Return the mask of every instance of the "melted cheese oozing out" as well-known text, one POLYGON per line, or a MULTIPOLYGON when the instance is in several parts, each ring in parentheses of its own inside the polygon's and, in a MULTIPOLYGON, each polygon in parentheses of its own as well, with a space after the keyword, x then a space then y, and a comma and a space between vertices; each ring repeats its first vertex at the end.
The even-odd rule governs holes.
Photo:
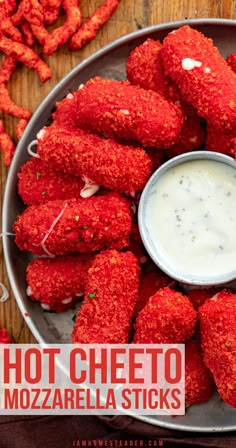
POLYGON ((88 198, 94 195, 99 189, 101 187, 94 182, 85 176, 82 176, 82 180, 86 183, 85 184, 83 188, 80 193, 80 196, 83 198, 88 198))
POLYGON ((197 61, 193 59, 189 58, 186 58, 182 60, 182 68, 187 71, 193 70, 195 68, 200 68, 202 66, 202 62, 201 61, 197 61))
POLYGON ((220 162, 208 160, 197 160, 186 162, 172 168, 162 175, 152 190, 146 206, 146 225, 150 238, 155 249, 168 266, 176 272, 204 278, 226 274, 236 270, 236 169, 220 162))

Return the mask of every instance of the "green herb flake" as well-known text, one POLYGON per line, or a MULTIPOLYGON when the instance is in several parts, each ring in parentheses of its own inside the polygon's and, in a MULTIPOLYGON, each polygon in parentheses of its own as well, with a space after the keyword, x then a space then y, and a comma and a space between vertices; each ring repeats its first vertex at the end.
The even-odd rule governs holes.
POLYGON ((86 297, 91 298, 95 298, 96 296, 96 291, 93 292, 87 295, 89 296, 86 297))
POLYGON ((227 343, 225 343, 225 347, 227 348, 231 348, 231 344, 227 343))
POLYGON ((75 313, 72 318, 72 321, 75 323, 77 315, 76 313, 75 313))
POLYGON ((44 190, 41 194, 43 195, 41 196, 45 196, 46 194, 46 192, 44 190))
POLYGON ((75 216, 75 221, 77 221, 78 222, 80 218, 77 214, 77 216, 75 216))
POLYGON ((38 180, 40 178, 41 174, 40 172, 36 172, 36 179, 38 180))
POLYGON ((84 225, 86 226, 83 226, 83 229, 88 229, 88 226, 84 225))
POLYGON ((78 243, 82 241, 82 237, 79 237, 77 241, 78 243))

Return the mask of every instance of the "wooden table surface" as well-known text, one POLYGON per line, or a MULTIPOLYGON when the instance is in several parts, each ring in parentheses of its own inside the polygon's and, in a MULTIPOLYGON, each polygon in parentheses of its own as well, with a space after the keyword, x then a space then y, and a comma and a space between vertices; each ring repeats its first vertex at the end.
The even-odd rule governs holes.
MULTIPOLYGON (((11 96, 15 102, 33 112, 54 86, 74 67, 86 57, 105 45, 126 34, 148 26, 169 21, 196 18, 207 18, 211 17, 236 19, 236 0, 120 0, 119 7, 108 23, 100 30, 95 40, 78 52, 69 52, 67 45, 62 48, 49 58, 45 58, 53 72, 53 78, 43 85, 34 72, 22 66, 17 69, 9 83, 9 88, 11 96)), ((0 304, 0 327, 6 327, 15 343, 32 343, 36 341, 27 327, 11 292, 9 301, 0 304)), ((93 12, 102 2, 101 0, 80 0, 84 19, 90 16, 93 12)), ((4 283, 10 291, 10 287, 7 276, 2 251, 1 253, 0 270, 1 276, 0 281, 4 283)), ((7 131, 14 137, 16 120, 9 116, 3 116, 7 131)), ((1 197, 3 196, 7 170, 1 162, 1 197)))

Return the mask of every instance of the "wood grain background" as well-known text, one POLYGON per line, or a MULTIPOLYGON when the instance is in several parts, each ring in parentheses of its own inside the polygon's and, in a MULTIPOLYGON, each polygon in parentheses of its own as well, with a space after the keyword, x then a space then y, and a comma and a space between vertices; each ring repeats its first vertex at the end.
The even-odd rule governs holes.
MULTIPOLYGON (((42 85, 34 72, 20 65, 9 83, 9 88, 11 96, 16 103, 34 112, 36 108, 55 85, 74 67, 85 58, 103 46, 126 34, 148 26, 170 21, 197 18, 207 18, 211 17, 236 19, 236 0, 145 0, 120 0, 119 7, 111 19, 99 32, 95 40, 78 52, 69 52, 67 45, 62 48, 49 58, 43 57, 52 69, 53 75, 51 80, 42 85)), ((0 327, 6 327, 15 343, 31 343, 35 342, 21 315, 12 293, 8 301, 0 304, 0 327)), ((102 0, 81 0, 81 7, 84 19, 90 16, 97 7, 101 5, 102 0)), ((7 131, 14 137, 17 120, 9 116, 3 116, 4 121, 7 131)), ((10 290, 1 247, 0 262, 0 279, 10 290)), ((1 186, 1 199, 3 196, 7 171, 2 161, 0 166, 1 186)))

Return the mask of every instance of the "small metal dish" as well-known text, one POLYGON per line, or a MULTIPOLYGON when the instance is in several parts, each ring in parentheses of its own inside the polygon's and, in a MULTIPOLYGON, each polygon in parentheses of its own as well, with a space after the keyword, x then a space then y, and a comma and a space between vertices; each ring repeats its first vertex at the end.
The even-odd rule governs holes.
MULTIPOLYGON (((225 284, 236 279, 236 262, 234 271, 227 272, 220 274, 208 274, 207 272, 201 276, 190 271, 192 270, 188 266, 188 270, 183 270, 178 264, 178 262, 174 263, 168 255, 168 252, 164 257, 161 248, 161 239, 155 239, 151 236, 150 225, 150 217, 147 212, 148 208, 148 202, 151 195, 158 191, 158 183, 163 175, 173 168, 184 164, 187 162, 199 160, 206 160, 218 162, 231 167, 235 170, 235 176, 236 174, 236 161, 230 157, 220 153, 205 151, 197 151, 195 152, 185 153, 170 160, 165 163, 159 168, 155 172, 148 181, 143 191, 139 205, 138 218, 139 228, 142 240, 147 251, 154 262, 156 264, 171 277, 183 283, 186 283, 192 285, 202 285, 207 286, 225 284)), ((170 238, 174 238, 176 235, 170 235, 170 238)), ((162 209, 160 213, 164 213, 162 209)))
MULTIPOLYGON (((29 253, 20 251, 15 244, 13 238, 7 236, 5 232, 11 232, 13 224, 18 214, 24 210, 23 204, 17 193, 17 175, 21 167, 29 158, 26 148, 35 137, 39 130, 50 122, 51 116, 55 103, 92 77, 97 76, 118 79, 125 79, 126 75, 125 68, 127 58, 133 48, 139 45, 148 38, 161 40, 171 31, 183 25, 188 24, 212 38, 224 57, 236 50, 236 21, 223 19, 193 19, 161 24, 137 31, 118 40, 101 49, 86 59, 71 71, 50 93, 41 104, 31 119, 17 147, 9 172, 5 189, 2 218, 3 246, 6 266, 11 287, 21 312, 29 327, 38 342, 46 344, 71 343, 70 335, 72 330, 74 310, 69 310, 64 313, 54 313, 44 312, 39 304, 31 301, 26 294, 26 283, 25 274, 26 268, 32 257, 29 253)), ((186 415, 173 418, 168 416, 135 416, 140 420, 150 424, 175 430, 204 433, 236 431, 236 411, 221 400, 216 393, 209 402, 189 407, 186 415)))

